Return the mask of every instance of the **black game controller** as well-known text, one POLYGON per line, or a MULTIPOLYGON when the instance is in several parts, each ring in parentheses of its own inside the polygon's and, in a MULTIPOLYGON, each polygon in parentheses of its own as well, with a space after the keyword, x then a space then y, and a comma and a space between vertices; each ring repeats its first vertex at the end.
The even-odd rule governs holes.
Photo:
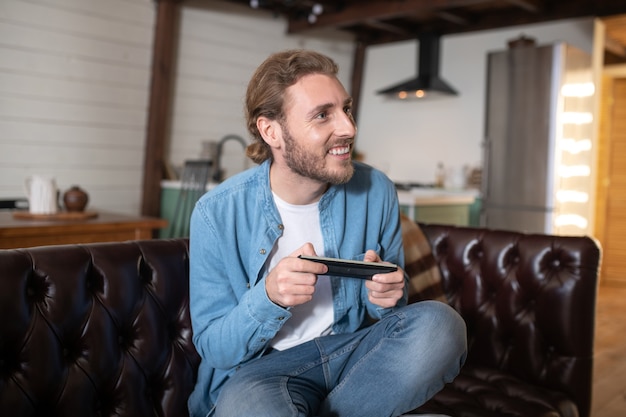
POLYGON ((328 271, 325 275, 366 279, 371 279, 373 275, 392 272, 397 270, 397 265, 388 263, 384 263, 360 261, 323 257, 300 255, 299 258, 325 264, 328 266, 328 271))

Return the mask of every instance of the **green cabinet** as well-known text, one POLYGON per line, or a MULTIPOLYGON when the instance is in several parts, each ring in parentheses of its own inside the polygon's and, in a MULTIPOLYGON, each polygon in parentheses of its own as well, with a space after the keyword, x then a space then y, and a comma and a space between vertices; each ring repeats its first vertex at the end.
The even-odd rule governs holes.
POLYGON ((480 214, 480 200, 476 192, 470 191, 451 191, 439 190, 429 191, 425 190, 418 192, 398 192, 400 207, 401 211, 410 218, 419 222, 435 224, 448 224, 460 226, 478 226, 480 214))
MULTIPOLYGON (((168 220, 168 225, 166 228, 159 230, 159 238, 187 237, 183 234, 179 233, 174 233, 174 220, 176 208, 181 192, 180 183, 172 181, 163 181, 161 186, 160 217, 168 220)), ((186 217, 190 217, 190 213, 186 213, 186 217)))
POLYGON ((411 217, 417 221, 425 223, 450 224, 461 226, 466 226, 470 224, 470 208, 468 204, 450 205, 436 205, 414 206, 412 208, 409 206, 401 206, 401 210, 408 216, 411 217), (411 208, 414 212, 411 213, 411 208))

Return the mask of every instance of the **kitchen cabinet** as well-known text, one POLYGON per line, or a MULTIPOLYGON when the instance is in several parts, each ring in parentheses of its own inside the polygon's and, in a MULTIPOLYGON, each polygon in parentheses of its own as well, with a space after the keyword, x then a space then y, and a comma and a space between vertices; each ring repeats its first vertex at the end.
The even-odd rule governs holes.
POLYGON ((476 206, 480 204, 477 198, 477 192, 473 190, 464 190, 460 191, 439 189, 416 189, 408 191, 399 191, 398 195, 401 211, 413 220, 425 223, 450 224, 460 226, 465 226, 472 225, 477 222, 476 212, 480 209, 476 206))

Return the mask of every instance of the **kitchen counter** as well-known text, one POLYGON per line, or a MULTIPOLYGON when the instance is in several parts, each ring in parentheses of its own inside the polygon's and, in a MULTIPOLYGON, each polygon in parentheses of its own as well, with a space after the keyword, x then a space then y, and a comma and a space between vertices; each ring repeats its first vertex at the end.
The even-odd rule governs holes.
POLYGON ((143 239, 149 239, 153 237, 153 232, 167 226, 167 221, 160 218, 127 215, 103 212, 99 213, 93 217, 89 217, 82 220, 66 219, 53 220, 39 219, 26 219, 16 218, 13 211, 0 211, 0 249, 4 249, 51 245, 119 241, 143 239))
POLYGON ((399 201, 401 205, 447 205, 472 204, 478 196, 479 194, 478 190, 453 190, 433 188, 416 188, 408 191, 404 191, 400 190, 397 192, 399 201))
POLYGON ((401 209, 407 216, 413 220, 428 223, 453 224, 461 226, 466 226, 473 223, 471 214, 479 196, 479 190, 458 190, 431 188, 416 188, 409 190, 398 190, 398 198, 401 209))

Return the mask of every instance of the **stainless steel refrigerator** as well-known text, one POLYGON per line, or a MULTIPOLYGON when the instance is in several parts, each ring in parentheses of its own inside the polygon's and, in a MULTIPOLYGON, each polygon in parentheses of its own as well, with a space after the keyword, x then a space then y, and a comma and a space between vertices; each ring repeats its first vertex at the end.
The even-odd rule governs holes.
POLYGON ((569 234, 585 234, 589 227, 593 130, 593 98, 594 93, 591 58, 589 54, 564 43, 542 46, 525 46, 487 53, 487 79, 484 151, 481 197, 481 225, 490 228, 542 233, 569 234))

